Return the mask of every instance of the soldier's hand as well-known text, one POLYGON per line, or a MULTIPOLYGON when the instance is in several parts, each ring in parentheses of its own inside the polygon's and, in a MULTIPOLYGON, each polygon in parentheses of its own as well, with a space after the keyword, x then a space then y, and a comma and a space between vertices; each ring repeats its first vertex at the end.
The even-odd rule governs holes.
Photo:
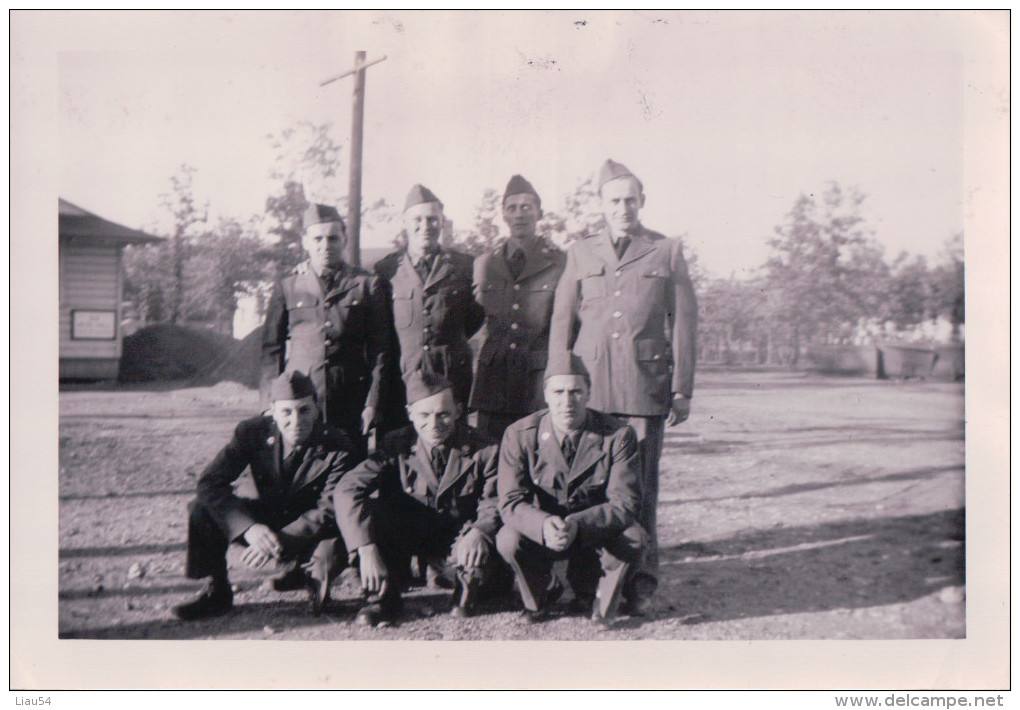
POLYGON ((569 548, 574 541, 578 533, 578 526, 577 521, 568 517, 565 521, 566 528, 564 533, 565 535, 565 540, 564 549, 569 548))
POLYGON ((282 552, 282 545, 277 536, 268 526, 261 524, 255 524, 246 530, 243 536, 249 546, 248 550, 254 550, 268 558, 277 558, 282 552))
POLYGON ((272 558, 253 547, 245 547, 240 559, 249 567, 257 569, 266 565, 272 558))
POLYGON ((667 419, 667 426, 672 427, 687 420, 690 414, 690 399, 683 397, 674 397, 667 419))
POLYGON ((543 538, 545 546, 555 551, 563 551, 568 547, 567 542, 567 526, 563 519, 558 516, 549 516, 543 523, 543 538))
POLYGON ((372 406, 366 406, 362 413, 362 434, 367 435, 371 429, 375 418, 376 408, 372 406))
POLYGON ((369 544, 358 548, 359 566, 359 572, 363 590, 368 593, 382 595, 386 591, 388 571, 376 544, 369 544))
POLYGON ((454 553, 457 566, 462 568, 479 567, 484 564, 488 551, 485 537, 477 528, 470 528, 457 542, 454 553))

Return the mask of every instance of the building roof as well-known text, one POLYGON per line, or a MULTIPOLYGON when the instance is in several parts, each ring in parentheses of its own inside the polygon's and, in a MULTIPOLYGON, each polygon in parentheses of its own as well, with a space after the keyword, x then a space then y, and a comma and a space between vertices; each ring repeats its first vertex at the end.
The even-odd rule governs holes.
POLYGON ((142 244, 163 241, 163 238, 147 234, 138 230, 134 230, 102 218, 79 207, 59 197, 59 236, 106 244, 142 244))

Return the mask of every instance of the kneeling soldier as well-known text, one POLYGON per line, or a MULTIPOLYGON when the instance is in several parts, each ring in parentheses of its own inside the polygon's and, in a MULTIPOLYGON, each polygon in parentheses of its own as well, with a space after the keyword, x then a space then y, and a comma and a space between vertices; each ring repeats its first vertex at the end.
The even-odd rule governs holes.
POLYGON ((334 495, 338 523, 349 551, 358 556, 361 581, 368 600, 355 621, 366 626, 396 620, 402 609, 401 593, 410 583, 410 557, 415 554, 455 587, 452 615, 467 617, 479 586, 493 579, 501 563, 494 551, 494 538, 500 524, 496 495, 497 448, 460 420, 461 409, 448 379, 420 372, 410 375, 407 385, 408 412, 412 425, 388 434, 380 450, 343 478, 334 495), (369 497, 378 490, 378 498, 369 497))
POLYGON ((196 499, 189 506, 186 575, 192 579, 209 578, 206 588, 195 600, 175 607, 172 612, 180 619, 191 620, 224 614, 233 607, 233 595, 227 572, 226 553, 232 541, 247 546, 240 558, 251 568, 261 568, 273 560, 279 573, 270 581, 274 590, 308 589, 315 615, 321 612, 328 600, 330 582, 339 570, 334 565, 338 534, 330 498, 338 479, 358 461, 351 456, 356 446, 344 432, 326 427, 320 420, 314 383, 302 373, 294 371, 281 374, 271 383, 271 416, 262 415, 240 422, 229 444, 221 450, 199 479, 196 499), (250 466, 254 497, 240 497, 231 485, 250 466))
POLYGON ((549 607, 568 585, 575 591, 575 601, 591 609, 592 620, 605 625, 612 624, 621 590, 631 566, 639 562, 648 538, 644 530, 635 522, 640 498, 640 457, 633 429, 610 416, 587 407, 590 391, 590 378, 579 357, 567 354, 551 359, 546 372, 544 395, 549 408, 529 415, 508 427, 501 445, 498 479, 500 510, 504 525, 497 536, 497 550, 514 569, 525 610, 524 619, 533 623, 548 618, 549 607))

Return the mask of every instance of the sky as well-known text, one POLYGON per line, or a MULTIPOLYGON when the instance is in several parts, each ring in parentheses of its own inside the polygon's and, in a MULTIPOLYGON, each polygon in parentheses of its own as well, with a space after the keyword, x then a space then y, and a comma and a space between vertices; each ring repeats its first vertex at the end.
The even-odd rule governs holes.
MULTIPOLYGON (((484 188, 502 190, 512 173, 526 175, 552 210, 608 157, 625 164, 644 181, 647 199, 642 219, 646 226, 671 236, 684 234, 705 269, 715 276, 748 275, 768 257, 767 240, 801 193, 821 192, 829 179, 867 194, 863 214, 890 258, 903 250, 936 258, 945 242, 964 227, 967 62, 973 50, 974 13, 561 11, 471 12, 395 11, 388 12, 100 13, 78 17, 86 31, 64 41, 57 62, 60 196, 99 215, 139 229, 153 224, 172 175, 184 162, 196 168, 195 189, 215 213, 244 219, 263 210, 274 152, 265 137, 303 120, 334 123, 346 176, 350 129, 352 77, 320 88, 319 82, 351 67, 356 49, 386 60, 367 70, 363 196, 401 206, 412 183, 423 183, 439 195, 458 228, 470 225, 484 188)), ((392 234, 365 234, 362 246, 384 246, 392 234)), ((318 201, 339 199, 322 185, 308 187, 318 201)))

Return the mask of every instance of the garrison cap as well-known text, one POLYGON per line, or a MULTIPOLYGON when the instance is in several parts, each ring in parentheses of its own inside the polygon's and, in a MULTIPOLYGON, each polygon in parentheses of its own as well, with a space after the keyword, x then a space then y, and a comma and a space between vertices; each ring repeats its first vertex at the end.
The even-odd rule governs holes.
POLYGON ((411 189, 407 196, 405 203, 404 212, 415 205, 424 203, 435 202, 442 208, 443 204, 435 194, 426 187, 420 184, 415 184, 411 189))
POLYGON ((530 194, 535 196, 539 207, 541 207, 541 199, 536 190, 529 181, 519 174, 514 174, 506 186, 503 198, 504 203, 508 197, 520 194, 530 194))
POLYGON ((606 183, 613 180, 624 177, 632 177, 637 181, 639 186, 643 189, 642 183, 626 166, 611 159, 607 159, 600 168, 598 176, 598 190, 601 191, 602 186, 606 183))
POLYGON ((302 216, 302 225, 305 230, 314 224, 338 222, 345 229, 344 222, 335 207, 328 205, 312 203, 307 206, 302 216))
POLYGON ((584 363, 581 358, 572 352, 568 351, 564 351, 550 356, 544 376, 547 381, 551 376, 562 375, 575 375, 583 377, 590 388, 591 384, 591 377, 584 363))
POLYGON ((408 405, 437 394, 447 389, 453 390, 453 384, 443 376, 416 371, 407 377, 406 384, 406 397, 408 405))
POLYGON ((270 390, 270 398, 273 402, 281 400, 297 400, 309 397, 316 398, 315 386, 307 376, 298 370, 291 370, 283 373, 273 380, 270 390))

